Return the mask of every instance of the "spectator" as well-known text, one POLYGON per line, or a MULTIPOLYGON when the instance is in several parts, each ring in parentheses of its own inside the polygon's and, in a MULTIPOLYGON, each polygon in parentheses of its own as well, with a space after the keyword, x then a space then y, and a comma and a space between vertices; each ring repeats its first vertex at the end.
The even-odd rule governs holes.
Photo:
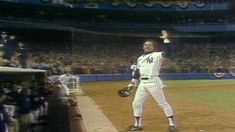
POLYGON ((6 96, 3 88, 0 88, 0 132, 8 132, 8 125, 10 122, 10 120, 9 115, 8 115, 4 106, 4 102, 6 98, 6 96))
POLYGON ((21 98, 22 98, 22 92, 21 94, 22 89, 21 85, 20 85, 16 83, 17 84, 13 84, 13 86, 12 91, 11 91, 8 93, 7 94, 8 97, 10 102, 13 104, 17 105, 18 106, 19 106, 21 98))
POLYGON ((3 53, 4 53, 3 58, 7 60, 10 60, 12 52, 11 51, 11 47, 9 43, 9 38, 7 32, 4 32, 4 30, 1 34, 1 38, 0 42, 3 53))
POLYGON ((29 89, 25 89, 21 92, 23 92, 23 97, 21 98, 19 112, 19 118, 20 132, 29 132, 31 127, 30 127, 31 125, 34 121, 34 116, 32 112, 32 108, 30 100, 31 92, 31 90, 29 89))

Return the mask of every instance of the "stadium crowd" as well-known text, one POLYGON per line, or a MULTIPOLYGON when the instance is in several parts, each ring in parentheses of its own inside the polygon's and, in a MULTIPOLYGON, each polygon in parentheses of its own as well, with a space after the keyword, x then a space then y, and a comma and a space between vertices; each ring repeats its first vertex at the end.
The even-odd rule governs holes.
MULTIPOLYGON (((129 67, 133 64, 136 57, 143 52, 138 48, 143 44, 109 44, 75 44, 73 47, 73 53, 60 52, 59 50, 49 50, 51 49, 55 49, 56 46, 52 48, 45 49, 39 50, 30 49, 21 42, 18 42, 13 35, 9 35, 8 36, 6 32, 2 32, 0 44, 1 49, 0 54, 0 65, 4 65, 6 66, 39 69, 47 70, 49 75, 58 75, 63 73, 66 68, 72 69, 73 73, 78 74, 102 74, 129 73, 130 71, 129 67)), ((231 61, 234 56, 234 51, 231 43, 221 44, 210 44, 200 41, 195 43, 191 42, 181 42, 172 44, 172 55, 170 58, 166 58, 163 64, 162 72, 177 73, 184 73, 209 72, 213 72, 217 69, 224 70, 232 69, 231 61)))

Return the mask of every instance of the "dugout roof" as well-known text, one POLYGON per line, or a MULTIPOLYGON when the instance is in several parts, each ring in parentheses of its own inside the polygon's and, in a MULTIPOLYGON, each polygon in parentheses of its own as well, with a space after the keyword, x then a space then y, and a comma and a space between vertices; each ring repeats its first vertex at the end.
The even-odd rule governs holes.
POLYGON ((20 68, 6 67, 0 66, 0 73, 46 73, 46 71, 45 70, 33 69, 28 69, 20 68))

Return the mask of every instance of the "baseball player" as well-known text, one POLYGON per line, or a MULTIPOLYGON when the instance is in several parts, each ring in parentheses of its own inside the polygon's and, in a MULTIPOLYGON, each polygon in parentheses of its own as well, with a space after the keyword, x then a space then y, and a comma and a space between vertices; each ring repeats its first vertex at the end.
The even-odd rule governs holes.
POLYGON ((147 40, 143 45, 144 54, 140 56, 137 60, 137 68, 133 77, 131 81, 135 84, 139 83, 138 87, 136 91, 134 99, 132 103, 133 111, 134 115, 135 123, 134 125, 129 126, 128 130, 131 131, 136 131, 141 130, 143 129, 142 125, 142 121, 143 107, 145 102, 147 98, 151 95, 163 110, 165 114, 169 121, 169 131, 171 132, 175 132, 177 127, 174 119, 174 115, 173 111, 171 107, 166 100, 163 90, 164 86, 160 78, 158 77, 161 66, 163 60, 163 56, 168 52, 155 52, 157 47, 157 45, 156 41, 152 40, 147 40))

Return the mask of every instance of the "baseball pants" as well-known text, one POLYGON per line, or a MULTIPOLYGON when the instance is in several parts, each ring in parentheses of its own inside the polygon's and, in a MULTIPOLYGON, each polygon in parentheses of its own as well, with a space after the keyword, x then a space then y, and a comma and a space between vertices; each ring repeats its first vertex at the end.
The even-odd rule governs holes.
POLYGON ((135 94, 134 101, 133 99, 132 105, 135 118, 136 117, 142 117, 143 109, 143 108, 145 102, 148 98, 151 95, 154 99, 159 105, 163 110, 166 116, 168 117, 173 115, 173 111, 171 107, 166 100, 163 90, 162 85, 159 85, 159 83, 153 83, 155 82, 148 83, 144 82, 140 82, 140 83, 135 94))

